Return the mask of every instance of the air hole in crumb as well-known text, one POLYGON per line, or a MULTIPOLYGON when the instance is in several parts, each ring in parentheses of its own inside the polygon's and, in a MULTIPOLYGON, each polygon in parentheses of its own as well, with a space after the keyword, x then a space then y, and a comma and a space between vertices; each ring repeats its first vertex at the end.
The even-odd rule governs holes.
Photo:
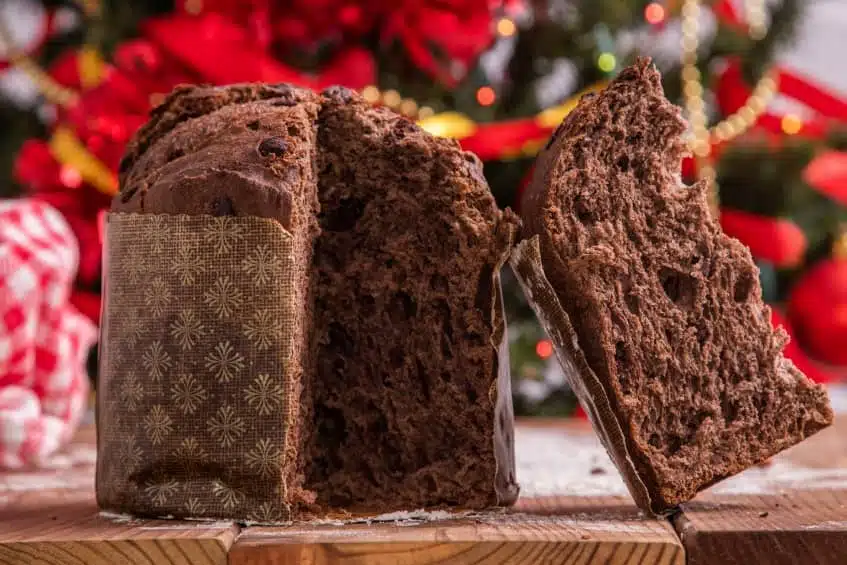
POLYGON ((398 369, 402 368, 404 364, 405 359, 405 355, 404 350, 400 347, 395 347, 391 349, 390 356, 392 366, 398 369))
POLYGON ((670 437, 667 443, 667 453, 670 455, 674 455, 679 452, 683 444, 682 439, 678 436, 675 435, 670 437))
POLYGON ((721 403, 721 408, 723 417, 725 421, 731 422, 736 420, 738 416, 738 408, 736 403, 732 402, 727 399, 723 399, 721 403))
POLYGON ((467 391, 467 397, 471 404, 475 404, 478 400, 478 396, 477 391, 472 388, 468 388, 467 391))
POLYGON ((479 276, 475 298, 475 307, 483 312, 490 312, 491 306, 493 299, 492 287, 493 269, 492 265, 485 265, 482 269, 479 276))
POLYGON ((345 329, 339 324, 334 322, 330 324, 328 332, 329 342, 329 348, 334 352, 344 356, 348 356, 352 354, 354 349, 354 344, 352 339, 345 329))
POLYGON ((577 219, 580 223, 585 224, 590 224, 595 221, 592 212, 587 205, 582 199, 577 199, 574 207, 576 214, 577 219))
POLYGON ((622 341, 617 341, 615 347, 615 361, 619 366, 624 364, 627 360, 627 355, 625 343, 622 341))
POLYGON ((447 278, 439 274, 433 274, 430 280, 430 288, 435 291, 440 292, 446 292, 449 290, 447 278))
POLYGON ((291 137, 295 137, 299 136, 300 132, 300 131, 299 127, 295 124, 289 124, 287 130, 289 136, 291 137))
POLYGON ((446 334, 442 333, 441 336, 441 345, 442 355, 444 359, 452 359, 453 357, 450 339, 446 334))
POLYGON ((166 156, 166 161, 171 162, 176 160, 184 156, 185 152, 181 148, 173 147, 168 152, 166 156))
POLYGON ((616 162, 617 168, 622 172, 626 172, 629 170, 630 162, 628 156, 625 155, 618 158, 616 162))
POLYGON ((693 306, 695 281, 691 276, 669 268, 662 268, 659 272, 659 279, 665 293, 671 301, 680 306, 686 308, 693 306))
POLYGON ((749 273, 742 273, 736 281, 734 288, 734 300, 737 302, 743 302, 747 300, 751 292, 754 283, 753 278, 749 273))
POLYGON ((639 300, 637 296, 628 292, 624 297, 624 299, 627 309, 632 313, 637 315, 639 312, 639 300))
POLYGON ((661 438, 658 433, 655 433, 651 434, 648 440, 649 445, 657 449, 661 447, 661 438))
POLYGON ((261 125, 259 120, 254 120, 247 123, 246 126, 249 129, 255 131, 259 130, 261 125))
POLYGON ((428 475, 424 479, 424 485, 427 492, 437 492, 437 484, 435 480, 432 476, 428 475))
POLYGON ((710 329, 709 329, 705 320, 703 320, 697 330, 697 339, 699 344, 702 349, 708 341, 710 337, 711 333, 710 329))
POLYGON ((441 332, 451 341, 453 336, 452 318, 450 306, 446 300, 440 299, 435 302, 434 307, 437 317, 441 322, 441 332))
POLYGON ((646 222, 648 227, 652 230, 656 228, 656 220, 652 215, 648 215, 646 218, 646 222))
POLYGON ((419 359, 416 359, 416 367, 418 375, 417 374, 421 387, 421 391, 424 399, 428 402, 431 400, 431 388, 429 380, 429 376, 425 368, 419 359))
POLYGON ((414 317, 417 311, 417 306, 411 297, 406 293, 401 291, 396 293, 392 299, 389 309, 389 315, 392 322, 399 323, 414 317))
POLYGON ((375 298, 370 295, 365 295, 360 298, 361 310, 362 314, 367 317, 372 316, 375 312, 375 298))
POLYGON ((320 405, 315 408, 315 421, 318 422, 318 432, 322 442, 328 449, 331 458, 336 454, 337 450, 347 437, 347 429, 345 417, 341 410, 320 405))
POLYGON ((329 211, 323 222, 323 226, 327 231, 338 232, 350 231, 356 224, 364 212, 365 206, 365 202, 356 198, 347 198, 340 201, 334 210, 329 211))

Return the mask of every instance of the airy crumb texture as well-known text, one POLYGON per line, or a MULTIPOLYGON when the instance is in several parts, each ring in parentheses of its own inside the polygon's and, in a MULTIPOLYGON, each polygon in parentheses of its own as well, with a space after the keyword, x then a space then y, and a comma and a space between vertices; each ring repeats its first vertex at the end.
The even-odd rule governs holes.
POLYGON ((677 108, 664 99, 659 73, 645 60, 638 61, 598 95, 585 97, 560 126, 538 161, 534 177, 521 205, 526 237, 539 235, 544 269, 572 323, 580 348, 611 400, 616 422, 602 422, 603 427, 621 425, 626 445, 606 446, 627 453, 650 494, 652 512, 661 512, 693 497, 697 491, 766 459, 832 423, 832 413, 825 391, 798 371, 781 353, 787 339, 784 332, 771 329, 768 307, 762 302, 757 270, 746 247, 722 233, 707 206, 705 183, 686 188, 679 180, 685 125, 677 108))
MULTIPOLYGON (((384 108, 373 108, 353 92, 337 91, 326 94, 318 125, 318 159, 321 231, 314 258, 318 276, 315 329, 319 344, 315 396, 317 436, 311 447, 308 485, 318 493, 318 502, 329 506, 373 510, 390 507, 411 508, 422 503, 479 508, 498 503, 492 482, 497 464, 492 438, 496 396, 489 393, 498 371, 498 360, 492 348, 495 270, 512 243, 511 215, 503 221, 481 172, 481 164, 475 156, 461 151, 456 141, 434 138, 407 120, 384 108)), ((507 477, 516 495, 513 475, 507 477)))
POLYGON ((153 114, 131 145, 121 167, 122 190, 113 203, 113 211, 255 216, 277 219, 297 240, 298 291, 302 296, 298 373, 301 403, 299 421, 290 438, 298 452, 296 469, 289 469, 289 497, 299 513, 321 515, 333 509, 378 513, 418 508, 451 507, 478 508, 514 502, 517 496, 507 352, 498 350, 503 333, 498 270, 507 255, 519 222, 512 212, 499 212, 484 178, 480 161, 453 142, 433 137, 403 117, 369 105, 353 91, 335 87, 319 94, 285 85, 238 85, 223 88, 185 87, 177 89, 153 114))

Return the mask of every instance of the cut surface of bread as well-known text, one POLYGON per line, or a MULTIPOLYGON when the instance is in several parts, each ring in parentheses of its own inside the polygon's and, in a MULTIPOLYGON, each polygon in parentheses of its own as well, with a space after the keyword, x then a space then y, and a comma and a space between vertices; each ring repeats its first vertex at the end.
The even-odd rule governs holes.
POLYGON ((534 176, 521 204, 525 241, 512 263, 530 295, 546 284, 553 292, 536 308, 550 331, 558 335, 559 352, 606 445, 642 509, 655 513, 665 512, 714 483, 766 459, 832 423, 832 412, 824 389, 809 380, 782 355, 786 334, 771 327, 768 308, 762 301, 757 269, 744 245, 723 234, 708 208, 705 182, 687 188, 679 181, 685 125, 677 108, 664 98, 658 72, 645 59, 626 69, 601 94, 585 97, 563 122, 538 160, 534 176), (531 266, 530 239, 537 249, 541 270, 531 266))
POLYGON ((473 508, 510 504, 516 499, 511 401, 498 272, 508 254, 519 220, 511 213, 498 210, 475 157, 462 151, 456 142, 437 139, 388 109, 373 108, 354 92, 336 87, 319 94, 285 85, 241 85, 222 88, 187 87, 177 90, 158 108, 130 146, 121 167, 122 192, 114 200, 113 211, 158 214, 258 216, 277 219, 298 241, 299 287, 302 294, 298 384, 301 397, 299 419, 294 434, 299 456, 288 481, 290 499, 301 517, 335 512, 374 513, 447 506, 473 508))
MULTIPOLYGON (((315 266, 318 275, 315 328, 318 350, 317 378, 314 384, 317 435, 311 447, 307 485, 318 493, 318 502, 328 506, 372 510, 392 506, 412 508, 424 502, 457 506, 482 507, 498 503, 493 487, 496 458, 491 438, 496 396, 489 395, 500 363, 492 347, 492 337, 503 330, 492 315, 500 266, 512 243, 511 224, 503 222, 481 174, 481 163, 472 155, 458 150, 454 142, 431 137, 410 122, 385 109, 375 109, 360 98, 337 92, 325 97, 318 125, 318 163, 321 235, 316 243, 315 266)), ((503 477, 514 486, 513 475, 503 477)))

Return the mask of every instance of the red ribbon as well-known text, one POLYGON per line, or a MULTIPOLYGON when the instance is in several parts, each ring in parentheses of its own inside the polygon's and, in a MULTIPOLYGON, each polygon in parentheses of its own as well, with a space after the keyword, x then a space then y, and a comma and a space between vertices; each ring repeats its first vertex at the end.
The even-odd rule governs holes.
POLYGON ((776 266, 790 268, 798 265, 804 256, 807 245, 805 234, 796 224, 787 219, 767 217, 743 211, 723 208, 720 214, 720 223, 723 230, 727 235, 738 239, 748 246, 753 256, 769 262, 776 266))
POLYGON ((835 151, 826 151, 816 156, 806 167, 803 172, 803 180, 823 194, 847 207, 847 152, 835 151))
MULTIPOLYGON (((820 115, 804 121, 797 135, 815 139, 824 137, 830 129, 833 121, 847 121, 847 103, 795 73, 779 67, 778 72, 778 91, 802 103, 820 115)), ((724 115, 729 115, 741 108, 752 94, 752 89, 743 79, 740 62, 735 58, 718 79, 716 94, 719 106, 724 115)), ((772 113, 766 112, 756 121, 756 126, 776 134, 782 134, 782 116, 772 113)))

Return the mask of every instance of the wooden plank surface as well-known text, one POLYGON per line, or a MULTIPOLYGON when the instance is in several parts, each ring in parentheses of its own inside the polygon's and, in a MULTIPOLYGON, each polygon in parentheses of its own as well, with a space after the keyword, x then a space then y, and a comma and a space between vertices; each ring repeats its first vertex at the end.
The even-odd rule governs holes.
POLYGON ((847 563, 847 419, 838 418, 835 426, 774 459, 772 464, 749 471, 715 486, 687 505, 671 521, 646 519, 634 508, 621 480, 586 423, 553 421, 524 422, 516 433, 518 474, 525 496, 514 510, 440 521, 334 525, 299 525, 287 528, 238 527, 228 522, 214 523, 142 520, 98 513, 93 494, 94 432, 85 428, 71 447, 50 462, 51 469, 25 473, 0 473, 0 564, 34 564, 65 565, 126 563, 155 564, 224 563, 388 564, 467 563, 679 564, 805 563, 823 565, 847 563))
POLYGON ((774 459, 771 464, 745 473, 718 485, 682 507, 682 511, 672 520, 685 548, 689 565, 745 565, 757 563, 772 565, 842 565, 847 563, 847 420, 837 419, 835 425, 774 459))
POLYGON ((460 519, 410 525, 401 523, 359 524, 336 526, 301 526, 284 529, 253 527, 244 530, 230 553, 230 565, 248 565, 298 563, 317 565, 366 564, 370 565, 481 564, 534 564, 683 565, 684 557, 682 547, 669 524, 665 521, 643 518, 627 499, 619 497, 552 498, 523 500, 511 511, 484 513, 460 519))
POLYGON ((719 495, 707 497, 700 501, 688 503, 673 521, 688 555, 688 565, 743 565, 754 564, 783 565, 842 565, 847 563, 847 491, 812 490, 790 492, 774 495, 719 495))
POLYGON ((166 520, 142 520, 119 516, 101 515, 96 505, 94 495, 94 429, 82 429, 70 447, 49 463, 53 468, 24 473, 0 473, 0 564, 5 565, 190 565, 224 565, 227 561, 227 555, 238 533, 238 528, 232 523, 179 522, 166 520))
POLYGON ((182 565, 224 565, 227 561, 227 554, 238 533, 238 528, 230 523, 177 522, 165 520, 138 520, 121 517, 100 516, 92 496, 76 496, 44 490, 38 498, 31 496, 24 511, 15 505, 0 514, 0 562, 4 565, 57 564, 80 565, 149 565, 153 564, 182 565))

